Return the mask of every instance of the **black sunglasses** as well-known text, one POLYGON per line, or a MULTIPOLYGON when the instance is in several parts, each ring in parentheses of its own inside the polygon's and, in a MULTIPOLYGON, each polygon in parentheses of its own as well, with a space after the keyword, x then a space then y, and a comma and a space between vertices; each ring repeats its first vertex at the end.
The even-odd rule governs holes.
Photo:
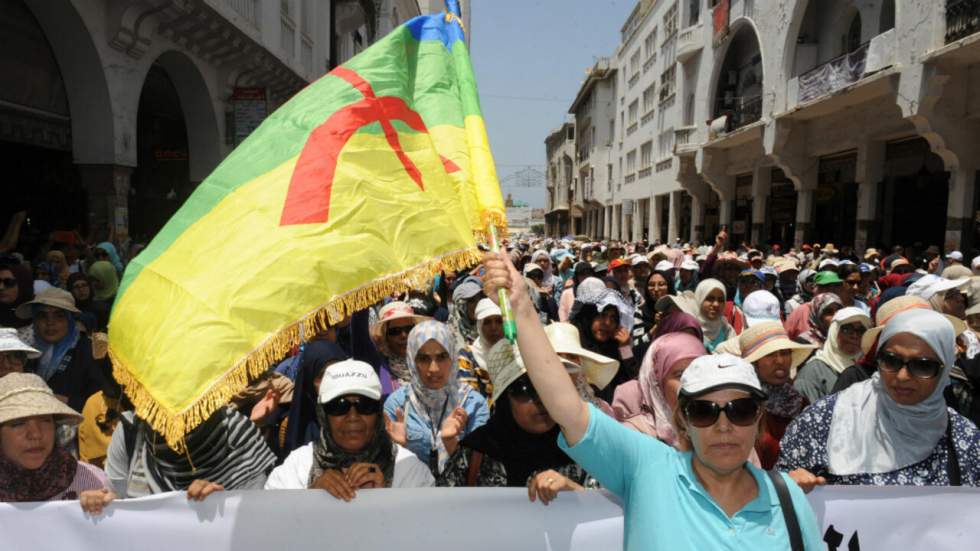
POLYGON ((693 400, 687 403, 684 408, 684 414, 690 424, 695 427, 700 428, 710 427, 717 422, 721 412, 724 411, 727 418, 732 424, 739 426, 749 426, 754 424, 758 417, 760 405, 756 399, 750 398, 740 398, 731 401, 721 406, 710 400, 693 400))
POLYGON ((917 358, 907 359, 893 352, 882 351, 877 355, 878 368, 893 373, 898 373, 904 366, 908 371, 909 375, 918 379, 930 379, 939 375, 945 365, 939 360, 924 358, 917 358))
POLYGON ((401 327, 389 327, 386 331, 386 335, 390 337, 394 337, 400 335, 408 335, 412 330, 415 326, 405 326, 401 327))
POLYGON ((536 390, 529 380, 524 379, 513 382, 507 389, 508 395, 520 402, 527 402, 534 401, 540 403, 540 398, 536 390))
POLYGON ((344 416, 348 414, 353 407, 359 415, 368 415, 380 413, 381 405, 380 401, 361 397, 354 399, 343 397, 328 402, 322 406, 326 414, 330 416, 344 416))
POLYGON ((2 278, 0 281, 0 287, 5 288, 14 288, 18 286, 18 281, 14 278, 2 278))

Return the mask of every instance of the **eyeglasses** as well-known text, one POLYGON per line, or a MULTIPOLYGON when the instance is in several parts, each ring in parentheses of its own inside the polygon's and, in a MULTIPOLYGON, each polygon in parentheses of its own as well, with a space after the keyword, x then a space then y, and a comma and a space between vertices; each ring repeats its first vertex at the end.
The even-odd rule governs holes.
POLYGON ((840 327, 840 333, 847 335, 852 335, 863 336, 867 332, 867 328, 862 325, 858 324, 848 324, 840 327))
POLYGON ((739 426, 749 426, 755 423, 758 417, 760 407, 758 401, 752 398, 740 398, 731 401, 721 406, 713 401, 705 400, 693 400, 687 403, 684 408, 685 417, 692 426, 699 428, 705 428, 714 425, 718 420, 721 412, 724 411, 727 418, 732 424, 739 426))
POLYGON ((386 335, 389 337, 394 337, 400 335, 407 335, 411 332, 414 327, 414 326, 393 327, 389 327, 386 331, 386 335))
POLYGON ((533 401, 536 402, 541 402, 540 398, 536 390, 528 380, 519 380, 510 385, 507 390, 508 395, 517 401, 525 403, 533 401))
POLYGON ((344 416, 348 414, 353 407, 359 415, 368 415, 380 413, 381 405, 380 401, 360 397, 355 399, 343 397, 328 402, 322 406, 325 413, 329 416, 344 416))
POLYGON ((0 287, 5 288, 14 288, 18 287, 18 281, 14 278, 2 278, 0 281, 0 287))
POLYGON ((893 352, 882 351, 877 355, 878 368, 893 373, 899 372, 903 367, 907 369, 910 376, 919 379, 931 379, 939 375, 945 364, 938 360, 927 358, 917 358, 907 359, 893 352))

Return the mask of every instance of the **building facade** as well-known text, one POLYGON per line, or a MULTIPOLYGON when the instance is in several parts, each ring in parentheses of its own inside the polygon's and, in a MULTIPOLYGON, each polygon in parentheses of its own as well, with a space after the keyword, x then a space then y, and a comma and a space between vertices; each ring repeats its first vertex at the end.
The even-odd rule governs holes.
POLYGON ((980 85, 980 23, 980 2, 973 0, 799 0, 774 4, 757 0, 640 1, 624 27, 618 55, 621 76, 616 136, 622 140, 622 154, 616 154, 615 189, 623 189, 605 208, 622 212, 619 227, 601 228, 592 237, 637 240, 708 240, 721 225, 727 226, 734 239, 755 244, 819 242, 865 246, 917 243, 967 249, 977 246, 977 157, 980 97, 969 92, 980 85), (675 87, 672 105, 669 91, 657 93, 654 111, 645 108, 644 93, 655 84, 661 91, 672 81, 675 87), (668 129, 673 129, 669 170, 660 144, 669 144, 668 129), (659 49, 653 61, 645 45, 650 37, 659 49))
POLYGON ((215 166, 271 112, 306 85, 362 49, 402 21, 421 13, 415 0, 126 0, 66 0, 52 1, 6 0, 0 4, 0 31, 5 47, 0 53, 0 66, 6 75, 21 75, 0 82, 0 156, 6 168, 5 201, 0 202, 0 221, 26 210, 30 221, 21 236, 26 248, 43 241, 51 230, 76 230, 93 239, 104 239, 109 227, 143 241, 153 236, 215 166))
POLYGON ((575 161, 576 154, 575 143, 575 119, 570 119, 551 133, 545 141, 548 161, 546 179, 546 203, 548 207, 545 216, 545 231, 547 235, 567 236, 572 233, 570 212, 575 199, 574 194, 576 174, 575 161))

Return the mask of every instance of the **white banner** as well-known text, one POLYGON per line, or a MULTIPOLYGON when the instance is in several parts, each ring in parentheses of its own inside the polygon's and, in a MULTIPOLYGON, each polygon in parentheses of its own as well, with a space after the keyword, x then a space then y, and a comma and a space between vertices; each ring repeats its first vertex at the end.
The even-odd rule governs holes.
MULTIPOLYGON (((616 502, 600 492, 563 493, 552 505, 531 504, 522 489, 461 489, 363 490, 352 503, 341 502, 320 491, 227 492, 210 496, 204 503, 188 503, 183 494, 175 493, 113 503, 102 517, 85 516, 76 502, 0 504, 0 549, 37 551, 96 550, 180 551, 369 550, 429 551, 436 550, 498 551, 504 549, 555 551, 620 549, 622 545, 622 510, 616 502)), ((960 551, 977 548, 980 534, 980 490, 937 488, 880 488, 840 487, 816 490, 809 498, 822 524, 829 551, 960 551)))

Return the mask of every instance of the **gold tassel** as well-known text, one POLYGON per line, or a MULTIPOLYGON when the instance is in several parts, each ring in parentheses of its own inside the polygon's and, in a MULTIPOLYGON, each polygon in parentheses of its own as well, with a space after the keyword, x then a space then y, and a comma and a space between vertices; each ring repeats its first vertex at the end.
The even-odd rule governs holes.
POLYGON ((352 314, 379 302, 385 297, 408 290, 429 288, 435 275, 442 271, 458 271, 466 269, 482 261, 482 253, 475 249, 466 249, 447 254, 404 271, 371 282, 322 304, 304 317, 278 331, 240 361, 183 412, 171 412, 162 407, 109 345, 109 353, 116 381, 122 386, 134 406, 136 415, 164 437, 169 447, 178 453, 186 453, 185 434, 205 421, 212 414, 253 381, 267 372, 269 368, 287 355, 291 349, 352 314))

